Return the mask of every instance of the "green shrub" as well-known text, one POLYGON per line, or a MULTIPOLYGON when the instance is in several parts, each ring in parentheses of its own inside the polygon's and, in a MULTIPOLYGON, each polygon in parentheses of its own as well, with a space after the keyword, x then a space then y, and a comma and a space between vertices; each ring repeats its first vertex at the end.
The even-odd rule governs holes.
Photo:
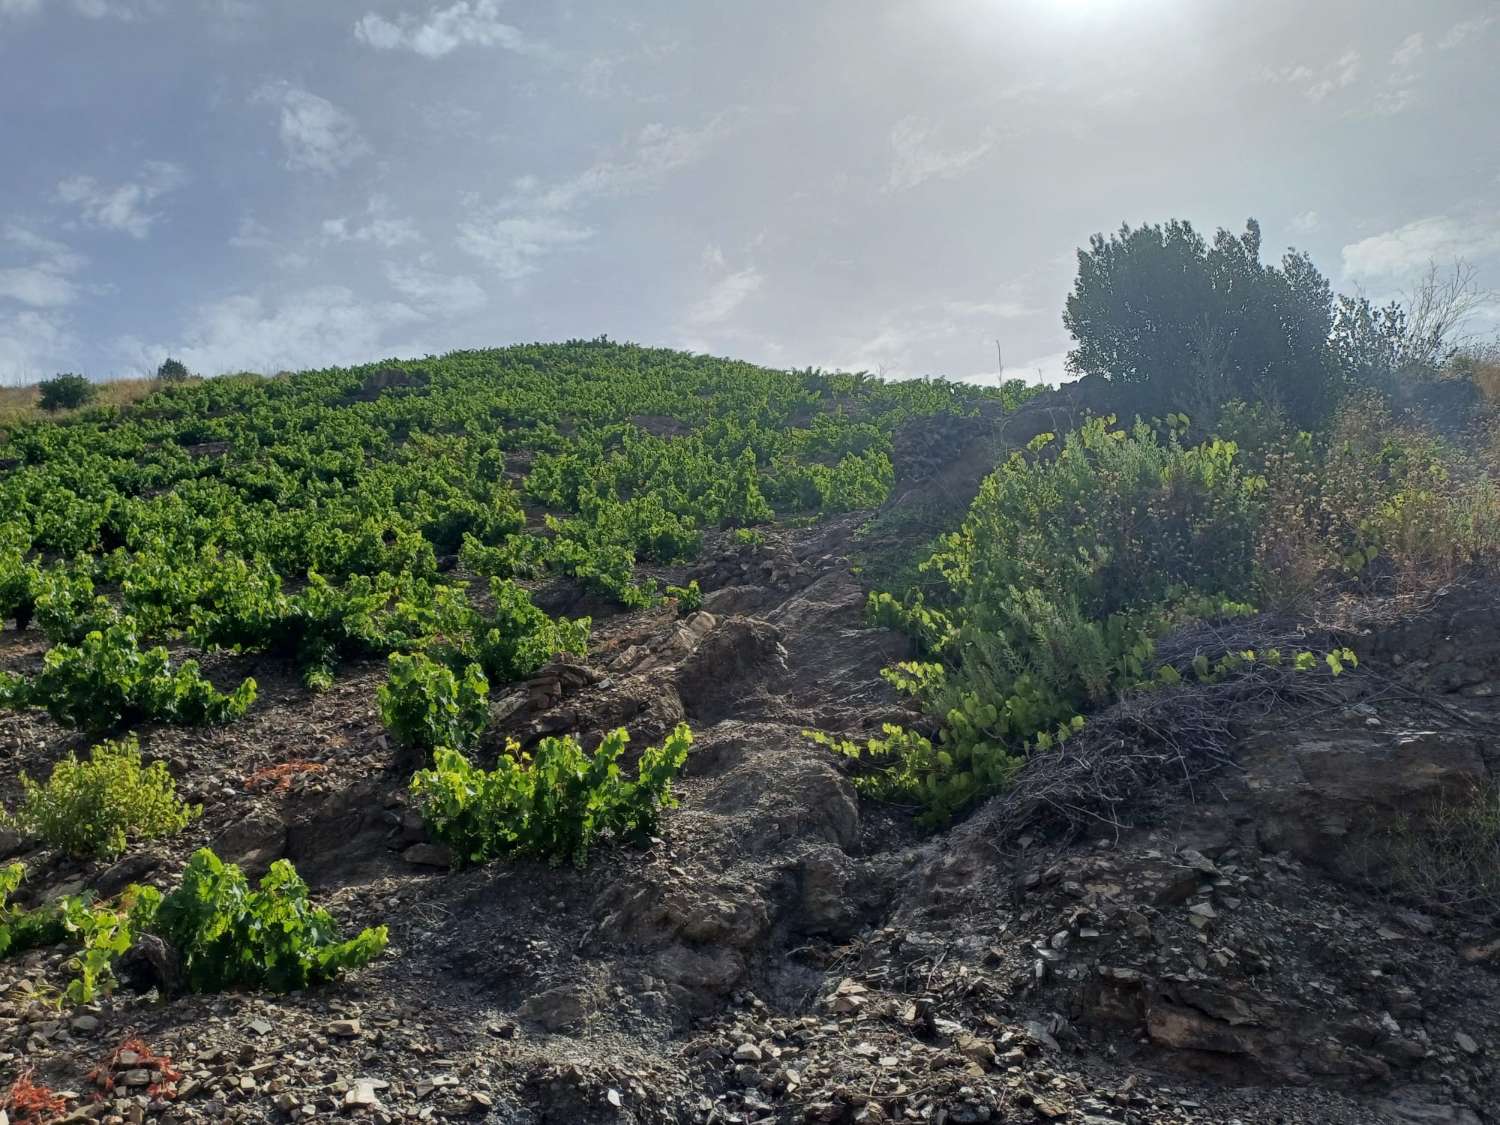
POLYGON ((489 685, 479 664, 468 665, 461 679, 445 666, 420 653, 411 655, 395 653, 388 658, 389 680, 377 689, 382 722, 400 743, 428 751, 443 747, 466 751, 476 745, 487 724, 489 685))
POLYGON ((678 615, 685 616, 697 612, 703 607, 703 596, 697 580, 691 580, 686 587, 670 585, 666 587, 666 594, 676 600, 678 615))
MULTIPOLYGON (((1080 714, 1149 679, 1155 636, 1184 620, 1239 612, 1254 575, 1260 477, 1240 469, 1234 444, 1216 440, 1188 448, 1178 441, 1185 420, 1177 416, 1165 437, 1143 424, 1120 430, 1108 419, 1092 419, 1051 452, 1052 435, 1044 435, 985 480, 959 532, 943 537, 922 570, 942 578, 931 597, 871 595, 868 614, 875 622, 896 625, 913 635, 936 664, 903 666, 887 678, 919 699, 943 724, 936 742, 898 731, 857 751, 879 765, 877 786, 921 805, 928 822, 942 822, 976 798, 1002 788, 1025 752, 1049 748, 1078 729, 1080 714)), ((853 757, 849 743, 834 747, 853 757)))
POLYGON ((113 857, 123 852, 131 839, 148 840, 176 834, 201 813, 201 807, 187 805, 179 799, 165 763, 159 761, 144 767, 137 739, 133 735, 122 741, 102 743, 92 749, 89 760, 81 763, 71 752, 55 765, 48 781, 42 785, 23 773, 21 779, 24 795, 22 805, 14 820, 19 828, 76 858, 113 857))
POLYGON ((649 836, 657 826, 660 807, 675 807, 671 783, 684 764, 693 738, 686 725, 679 725, 661 745, 642 752, 635 781, 622 780, 618 763, 630 736, 622 729, 609 733, 590 756, 572 737, 543 739, 533 754, 524 754, 512 740, 491 772, 475 767, 458 751, 438 749, 433 769, 418 772, 412 779, 412 792, 432 834, 451 847, 458 863, 477 863, 503 856, 526 855, 558 863, 566 859, 582 866, 593 843, 602 835, 640 839, 649 836))
POLYGON ((15 956, 35 948, 51 945, 64 939, 66 932, 58 911, 54 908, 44 907, 30 910, 16 906, 8 901, 19 887, 24 877, 24 867, 19 862, 0 868, 0 957, 15 956))
POLYGON ((277 860, 254 891, 237 865, 223 863, 211 850, 201 849, 192 856, 177 888, 164 898, 144 887, 136 921, 171 944, 179 956, 186 988, 197 993, 235 988, 265 988, 284 993, 332 980, 342 971, 364 966, 386 949, 387 927, 368 928, 350 940, 338 941, 336 924, 328 912, 311 904, 308 888, 288 860, 277 860))
POLYGON ((163 382, 181 382, 186 380, 191 376, 188 368, 181 361, 169 357, 158 367, 156 375, 157 379, 163 382))
POLYGON ((89 633, 77 646, 57 644, 45 654, 42 671, 29 680, 16 674, 0 673, 0 705, 40 707, 60 723, 96 735, 146 719, 181 725, 222 724, 242 716, 256 698, 256 681, 248 678, 229 694, 219 693, 199 672, 197 662, 188 660, 174 670, 166 648, 140 649, 133 620, 127 617, 103 630, 89 633))
POLYGON ((77 374, 64 373, 38 383, 41 409, 51 412, 80 407, 92 401, 97 395, 97 386, 85 377, 77 374))
POLYGON ((8 619, 15 620, 18 633, 28 627, 34 615, 39 572, 37 566, 26 558, 30 545, 30 536, 23 526, 13 523, 0 523, 0 626, 8 619))

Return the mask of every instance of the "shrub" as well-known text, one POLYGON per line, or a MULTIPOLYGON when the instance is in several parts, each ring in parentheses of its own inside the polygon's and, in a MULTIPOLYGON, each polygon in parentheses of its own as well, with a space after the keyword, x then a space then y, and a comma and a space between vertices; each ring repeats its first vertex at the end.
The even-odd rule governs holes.
POLYGON ((92 401, 97 395, 97 386, 85 377, 77 374, 64 373, 38 383, 41 409, 51 412, 80 407, 92 401))
POLYGON ((1402 814, 1386 830, 1371 835, 1366 856, 1371 881, 1380 888, 1391 890, 1426 909, 1490 919, 1500 910, 1500 788, 1485 786, 1441 799, 1423 815, 1402 814))
POLYGON ((0 523, 0 626, 6 619, 14 619, 18 633, 28 627, 34 615, 39 571, 35 564, 25 560, 30 547, 30 536, 22 526, 12 523, 0 523))
POLYGON ((19 862, 0 868, 0 957, 15 956, 35 948, 51 945, 63 940, 65 931, 57 909, 44 907, 30 910, 16 906, 8 901, 19 887, 24 877, 24 867, 19 862))
POLYGON ((121 742, 106 742, 94 747, 87 762, 81 762, 71 753, 55 765, 48 781, 42 785, 23 773, 21 780, 24 793, 22 807, 14 819, 20 829, 77 858, 112 857, 124 852, 129 839, 149 840, 176 834, 201 813, 201 807, 187 805, 176 796, 175 785, 162 761, 144 767, 137 739, 133 735, 121 742))
POLYGON ((311 904, 308 888, 288 860, 277 860, 254 891, 237 865, 223 863, 210 849, 200 849, 190 859, 179 886, 164 898, 149 888, 141 888, 135 922, 166 940, 179 955, 185 987, 194 992, 210 992, 239 987, 291 991, 332 980, 342 971, 365 966, 385 949, 388 938, 386 926, 365 929, 353 939, 338 941, 336 924, 328 912, 311 904))
POLYGON ((1399 590, 1433 587, 1453 580, 1463 569, 1500 553, 1500 495, 1483 465, 1419 427, 1398 420, 1378 396, 1360 396, 1345 403, 1324 436, 1302 434, 1286 438, 1265 457, 1267 486, 1257 544, 1257 584, 1263 604, 1298 605, 1333 580, 1392 586, 1399 590))
POLYGON ((685 616, 694 613, 701 609, 703 605, 703 596, 697 580, 691 580, 686 587, 671 585, 666 586, 666 595, 676 599, 678 615, 685 616))
POLYGON ((411 790, 432 834, 451 847, 458 863, 477 863, 503 856, 527 855, 558 863, 568 859, 581 867, 593 843, 602 835, 643 839, 656 829, 660 808, 676 806, 670 786, 686 760, 693 737, 686 725, 679 725, 661 745, 642 752, 634 781, 622 780, 618 763, 630 736, 622 728, 609 733, 590 756, 572 737, 542 739, 533 755, 524 754, 513 740, 490 772, 476 767, 458 751, 438 749, 433 768, 414 775, 411 790))
POLYGON ((156 377, 163 382, 182 382, 190 377, 190 373, 185 364, 174 358, 169 357, 163 361, 157 370, 156 377))
POLYGON ((973 800, 1003 786, 1026 751, 1048 748, 1077 729, 1080 713, 1149 678, 1155 636, 1182 620, 1234 611, 1253 577, 1260 478, 1240 469, 1235 445, 1218 439, 1188 448, 1175 435, 1185 427, 1179 417, 1164 438, 1143 423, 1121 430, 1102 417, 1084 424, 1051 453, 1051 434, 1034 441, 1031 458, 1018 452, 984 482, 960 530, 939 540, 939 548, 921 569, 943 579, 931 600, 916 594, 905 603, 886 595, 871 596, 871 619, 900 626, 917 638, 937 664, 903 666, 887 678, 918 698, 943 724, 935 742, 898 730, 859 749, 841 742, 834 748, 876 762, 881 780, 866 783, 921 805, 928 823, 942 822, 973 800))
POLYGON ((219 693, 200 673, 196 662, 189 660, 174 669, 165 648, 140 649, 133 620, 127 617, 103 630, 89 633, 77 646, 57 644, 45 654, 42 671, 30 680, 14 674, 0 673, 0 705, 40 707, 60 723, 95 735, 145 719, 183 725, 222 724, 242 716, 257 696, 255 680, 246 678, 231 694, 219 693))
POLYGON ((489 685, 479 664, 468 664, 461 680, 450 669, 422 654, 405 655, 398 653, 390 655, 388 681, 377 690, 382 721, 399 743, 429 751, 442 747, 466 750, 476 745, 487 724, 489 685))

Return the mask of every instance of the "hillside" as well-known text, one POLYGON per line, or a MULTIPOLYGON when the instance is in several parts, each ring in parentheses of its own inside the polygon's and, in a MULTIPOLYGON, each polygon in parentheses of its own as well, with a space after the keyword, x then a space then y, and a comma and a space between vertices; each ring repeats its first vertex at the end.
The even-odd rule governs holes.
POLYGON ((63 1092, 48 1112, 29 1111, 13 1085, 9 1119, 289 1120, 330 1117, 521 1122, 1486 1122, 1499 1102, 1500 831, 1494 809, 1500 663, 1494 422, 1477 407, 1445 438, 1395 401, 1350 394, 1315 433, 1238 403, 1201 422, 1096 378, 1044 392, 763 368, 595 340, 288 375, 183 381, 134 402, 12 424, 0 452, 0 796, 13 813, 0 849, 26 871, 5 915, 0 1033, 2 1075, 63 1092), (168 916, 136 914, 86 999, 65 995, 147 885, 172 893, 204 846, 254 878, 289 859, 344 938, 385 925, 384 951, 347 951, 323 980, 289 971, 294 893, 190 947, 168 916), (130 734, 201 815, 171 823, 162 799, 114 838, 96 828, 120 812, 85 799, 24 815, 54 765, 130 734), (53 903, 80 894, 62 926, 37 935, 53 903), (526 800, 524 778, 572 753, 526 800), (618 763, 592 757, 630 735, 618 763))

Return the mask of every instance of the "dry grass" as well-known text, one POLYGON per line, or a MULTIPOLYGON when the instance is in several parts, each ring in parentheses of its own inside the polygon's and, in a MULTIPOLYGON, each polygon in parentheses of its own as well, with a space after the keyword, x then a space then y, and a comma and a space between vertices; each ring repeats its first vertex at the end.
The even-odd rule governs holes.
MULTIPOLYGON (((17 387, 0 387, 0 429, 18 422, 31 421, 40 418, 65 418, 77 413, 74 409, 48 414, 40 409, 38 388, 35 384, 17 387)), ((148 378, 116 379, 99 383, 97 395, 91 406, 106 405, 125 408, 138 402, 162 386, 156 379, 148 378)))

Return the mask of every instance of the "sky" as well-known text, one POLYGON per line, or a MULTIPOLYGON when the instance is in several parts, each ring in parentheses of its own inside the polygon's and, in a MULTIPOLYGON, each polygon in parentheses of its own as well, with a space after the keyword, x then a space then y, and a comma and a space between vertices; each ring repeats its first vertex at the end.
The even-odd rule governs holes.
MULTIPOLYGON (((1260 220, 1268 254, 1305 248, 1339 291, 1397 295, 1432 261, 1468 260, 1486 287, 1500 284, 1500 3, 1488 0, 668 0, 0 0, 0 385, 76 370, 95 378, 148 374, 169 354, 201 374, 330 366, 537 340, 608 337, 793 367, 862 369, 894 377, 1059 379, 1069 341, 1060 319, 1081 247, 1095 231, 1184 217, 1206 232, 1260 220)), ((1476 328, 1500 332, 1500 304, 1476 328)))

